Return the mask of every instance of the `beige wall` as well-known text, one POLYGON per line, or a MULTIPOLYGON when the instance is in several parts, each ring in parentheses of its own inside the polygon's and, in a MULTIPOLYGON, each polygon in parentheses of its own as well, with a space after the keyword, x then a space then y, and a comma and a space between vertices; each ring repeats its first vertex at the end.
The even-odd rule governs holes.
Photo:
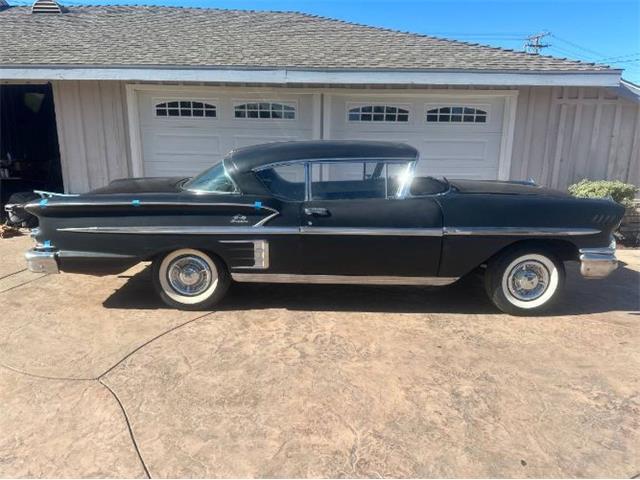
POLYGON ((53 89, 65 191, 76 193, 103 186, 113 179, 131 176, 128 132, 124 83, 115 81, 53 81, 53 89))
POLYGON ((532 178, 541 184, 563 189, 582 178, 597 179, 616 179, 640 185, 640 104, 618 97, 615 91, 601 88, 541 87, 520 88, 517 110, 511 169, 511 178, 516 179, 532 178))
MULTIPOLYGON (((542 87, 519 88, 510 178, 515 179, 534 178, 538 183, 563 189, 568 185, 583 178, 599 179, 603 178, 616 179, 640 184, 640 104, 617 97, 614 90, 598 88, 542 87)), ((131 160, 128 130, 125 82, 107 81, 54 81, 53 86, 65 188, 68 192, 82 192, 105 185, 111 180, 131 176, 131 160)))

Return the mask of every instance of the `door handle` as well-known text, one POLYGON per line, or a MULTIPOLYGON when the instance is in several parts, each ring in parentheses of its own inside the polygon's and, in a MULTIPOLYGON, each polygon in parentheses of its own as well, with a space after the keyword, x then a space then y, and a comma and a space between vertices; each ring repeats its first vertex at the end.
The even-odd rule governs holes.
POLYGON ((330 216, 330 212, 328 209, 321 207, 305 207, 304 210, 305 215, 309 216, 318 217, 326 217, 330 216))

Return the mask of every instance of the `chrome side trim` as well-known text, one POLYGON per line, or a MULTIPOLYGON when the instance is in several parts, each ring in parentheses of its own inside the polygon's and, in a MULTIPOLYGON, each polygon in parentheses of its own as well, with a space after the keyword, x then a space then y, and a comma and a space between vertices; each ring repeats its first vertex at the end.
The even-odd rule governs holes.
MULTIPOLYGON (((146 201, 142 200, 138 203, 133 204, 134 199, 127 201, 119 201, 99 203, 100 202, 72 202, 74 201, 59 203, 47 203, 45 208, 78 207, 120 207, 125 206, 138 208, 146 206, 183 206, 192 207, 196 206, 203 207, 243 207, 253 209, 260 209, 269 211, 274 213, 279 212, 274 208, 262 205, 256 206, 255 204, 239 203, 207 202, 181 202, 159 201, 146 201)), ((33 202, 26 205, 35 207, 40 206, 40 202, 33 202)))
POLYGON ((56 229, 63 232, 106 234, 150 234, 165 235, 169 234, 182 235, 288 235, 296 234, 311 235, 343 235, 366 236, 407 236, 442 237, 442 228, 409 229, 395 228, 364 228, 322 227, 274 227, 262 226, 240 227, 212 226, 195 226, 191 227, 171 226, 150 226, 148 227, 68 227, 56 229))
POLYGON ((441 237, 443 234, 443 229, 439 227, 435 228, 394 228, 346 227, 300 227, 300 233, 314 235, 344 235, 367 236, 406 236, 441 237))
POLYGON ((597 248, 584 248, 579 250, 579 257, 581 264, 580 271, 583 276, 587 278, 604 278, 617 269, 618 265, 618 261, 615 255, 615 244, 612 243, 612 246, 597 248))
POLYGON ((253 225, 253 227, 260 227, 266 224, 266 223, 280 214, 279 212, 274 210, 275 213, 273 213, 264 218, 253 225))
POLYGON ((60 193, 41 190, 33 190, 33 194, 34 193, 42 198, 64 197, 76 197, 80 194, 76 194, 60 193))
POLYGON ((102 234, 131 234, 138 235, 142 234, 161 235, 258 235, 272 235, 295 234, 299 234, 299 227, 260 227, 250 226, 246 227, 202 226, 185 227, 177 226, 150 226, 148 227, 69 227, 56 229, 63 232, 102 234))
POLYGON ((238 282, 281 283, 335 284, 390 285, 407 285, 440 286, 448 285, 457 281, 459 277, 409 277, 387 276, 366 276, 344 275, 307 275, 285 274, 253 273, 231 273, 232 279, 238 282))
POLYGON ((74 251, 60 250, 57 254, 58 258, 88 258, 119 259, 129 259, 136 258, 136 256, 132 255, 117 254, 113 253, 96 252, 78 251, 74 251))
POLYGON ((442 232, 446 236, 574 236, 593 235, 601 233, 601 230, 590 228, 577 228, 549 227, 445 227, 442 232))
POLYGON ((253 266, 237 266, 231 268, 235 269, 269 269, 269 246, 268 241, 264 240, 224 240, 219 243, 232 244, 237 244, 248 243, 253 244, 254 262, 253 266))
POLYGON ((493 227, 489 228, 481 227, 390 228, 362 227, 276 227, 262 226, 280 212, 276 212, 250 227, 202 226, 187 226, 111 227, 68 227, 56 229, 62 232, 120 234, 173 234, 196 235, 280 235, 289 234, 322 235, 386 236, 416 236, 431 237, 452 236, 576 236, 599 234, 601 230, 586 228, 569 229, 552 227, 544 228, 506 227, 493 227))

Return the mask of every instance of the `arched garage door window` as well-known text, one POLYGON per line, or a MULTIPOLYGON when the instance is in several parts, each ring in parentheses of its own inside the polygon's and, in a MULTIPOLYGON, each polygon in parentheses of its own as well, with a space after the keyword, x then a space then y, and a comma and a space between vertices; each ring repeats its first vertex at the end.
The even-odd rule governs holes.
POLYGON ((478 108, 467 106, 444 106, 436 108, 428 109, 427 112, 426 119, 427 123, 486 123, 487 119, 487 111, 478 108))
POLYGON ((296 117, 296 108, 294 104, 274 102, 249 102, 245 103, 234 105, 234 114, 235 118, 240 119, 248 118, 249 119, 257 119, 294 120, 296 117))
POLYGON ((169 101, 156 104, 155 109, 156 116, 161 117, 204 117, 213 118, 217 116, 216 106, 212 104, 201 101, 169 101))
POLYGON ((406 123, 409 119, 409 109, 391 105, 363 105, 348 109, 348 118, 349 122, 395 122, 406 123))

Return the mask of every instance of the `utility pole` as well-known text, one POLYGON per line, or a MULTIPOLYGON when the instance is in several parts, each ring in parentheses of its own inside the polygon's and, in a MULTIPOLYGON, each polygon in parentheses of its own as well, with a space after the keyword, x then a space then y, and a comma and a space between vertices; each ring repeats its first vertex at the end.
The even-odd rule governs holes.
POLYGON ((531 53, 539 54, 541 49, 546 48, 552 46, 547 43, 541 43, 542 39, 550 35, 550 33, 545 31, 541 33, 535 34, 527 37, 524 46, 524 51, 531 53))

